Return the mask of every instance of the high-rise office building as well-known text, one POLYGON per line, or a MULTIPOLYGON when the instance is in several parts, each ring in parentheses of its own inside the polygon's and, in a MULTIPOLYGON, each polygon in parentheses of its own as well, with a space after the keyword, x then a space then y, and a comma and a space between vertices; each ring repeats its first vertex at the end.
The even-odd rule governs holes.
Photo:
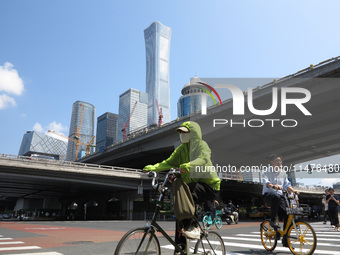
MULTIPOLYGON (((95 114, 95 108, 92 104, 85 102, 80 101, 76 101, 73 105, 72 112, 70 127, 69 136, 70 138, 77 139, 82 143, 89 144, 91 140, 92 140, 94 136, 95 114)), ((66 157, 66 161, 75 161, 76 155, 76 142, 69 140, 68 145, 66 157)), ((86 145, 79 144, 78 155, 78 159, 86 155, 86 145)), ((90 154, 94 152, 92 146, 90 149, 90 154)), ((95 143, 93 141, 91 144, 95 143)))
POLYGON ((211 93, 211 90, 207 87, 199 83, 199 82, 203 82, 196 75, 189 83, 185 84, 181 92, 183 94, 182 95, 178 101, 177 106, 178 116, 179 118, 185 116, 189 115, 196 112, 201 111, 202 103, 202 96, 205 96, 207 100, 207 107, 214 105, 214 100, 205 92, 208 91, 211 93))
POLYGON ((97 122, 96 143, 96 151, 100 151, 100 152, 105 150, 105 148, 117 142, 118 120, 118 115, 113 113, 107 112, 97 118, 97 122))
POLYGON ((148 124, 151 125, 155 123, 158 123, 159 115, 157 108, 156 99, 158 103, 159 109, 162 109, 163 117, 163 123, 169 122, 171 121, 170 100, 170 81, 169 72, 170 50, 170 45, 172 29, 163 25, 159 22, 154 22, 148 27, 144 31, 146 54, 146 92, 148 95, 148 124))
POLYGON ((118 129, 118 141, 124 140, 124 133, 122 130, 125 125, 126 129, 125 133, 128 137, 128 135, 133 132, 147 126, 147 114, 148 98, 146 93, 134 89, 130 89, 120 95, 119 102, 119 106, 118 129))
POLYGON ((62 138, 57 138, 54 134, 49 135, 34 131, 28 131, 23 137, 23 138, 19 152, 19 155, 26 156, 32 156, 44 158, 53 158, 57 160, 65 160, 67 145, 68 141, 62 138))

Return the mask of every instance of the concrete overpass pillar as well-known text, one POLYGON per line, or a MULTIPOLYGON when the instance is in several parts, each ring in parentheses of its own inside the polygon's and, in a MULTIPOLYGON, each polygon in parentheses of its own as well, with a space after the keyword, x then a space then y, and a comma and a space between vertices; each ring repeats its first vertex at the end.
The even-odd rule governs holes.
POLYGON ((42 209, 56 209, 60 210, 61 209, 61 205, 60 201, 56 199, 44 198, 43 201, 43 205, 42 209))
POLYGON ((128 220, 133 220, 133 203, 136 198, 141 196, 143 195, 138 194, 136 189, 131 191, 125 192, 119 194, 118 197, 118 198, 121 202, 121 216, 125 217, 128 220))

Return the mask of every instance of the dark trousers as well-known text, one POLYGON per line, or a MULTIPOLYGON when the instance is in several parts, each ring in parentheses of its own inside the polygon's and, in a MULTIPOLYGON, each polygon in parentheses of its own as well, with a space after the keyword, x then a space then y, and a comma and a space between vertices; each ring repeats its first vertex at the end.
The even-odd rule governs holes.
POLYGON ((339 227, 339 221, 338 214, 338 210, 334 211, 330 211, 329 209, 328 213, 330 218, 331 224, 332 225, 336 226, 334 227, 339 227))
MULTIPOLYGON (((199 204, 204 203, 204 210, 208 211, 212 208, 210 206, 212 205, 211 201, 215 200, 219 192, 214 190, 208 185, 204 183, 198 182, 190 182, 192 183, 188 183, 188 185, 192 194, 195 204, 199 204)), ((182 244, 182 245, 184 249, 185 243, 185 239, 181 234, 181 229, 184 228, 184 229, 191 225, 193 221, 193 219, 187 219, 180 221, 176 220, 176 224, 175 241, 178 244, 182 244)))
POLYGON ((327 211, 325 210, 324 210, 324 222, 326 222, 329 217, 328 213, 328 209, 327 211))
POLYGON ((271 207, 271 220, 274 221, 275 221, 277 216, 278 216, 284 220, 284 225, 283 229, 285 228, 288 218, 288 216, 286 212, 286 206, 287 208, 286 202, 283 196, 283 195, 265 193, 263 198, 264 198, 265 203, 271 207))

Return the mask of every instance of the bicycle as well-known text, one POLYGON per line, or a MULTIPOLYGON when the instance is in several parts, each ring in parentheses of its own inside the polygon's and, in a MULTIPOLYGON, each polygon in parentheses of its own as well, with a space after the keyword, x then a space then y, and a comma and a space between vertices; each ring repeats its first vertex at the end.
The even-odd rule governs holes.
POLYGON ((224 243, 220 235, 215 232, 209 232, 201 228, 196 217, 194 219, 201 231, 200 239, 186 239, 186 249, 185 251, 165 232, 161 226, 157 224, 156 220, 160 213, 163 205, 163 200, 165 195, 169 194, 169 190, 165 185, 175 176, 181 173, 175 169, 170 169, 163 182, 157 183, 156 179, 157 173, 153 172, 149 172, 149 176, 153 177, 152 182, 152 187, 158 191, 159 193, 158 201, 156 203, 156 207, 150 223, 148 223, 143 227, 136 228, 129 231, 122 237, 117 246, 115 251, 115 255, 129 254, 150 254, 161 255, 161 248, 156 232, 158 232, 165 237, 165 239, 173 245, 176 252, 182 255, 196 254, 211 255, 225 255, 226 253, 224 243))
POLYGON ((292 253, 296 255, 301 254, 309 255, 313 254, 316 248, 317 244, 317 239, 316 234, 313 228, 306 222, 302 220, 295 220, 295 216, 302 215, 302 208, 293 208, 291 204, 288 201, 288 191, 283 190, 284 197, 287 205, 290 205, 285 209, 288 215, 288 219, 284 231, 277 228, 273 228, 270 224, 270 220, 265 220, 261 223, 260 228, 261 240, 262 244, 267 251, 272 251, 276 248, 277 242, 282 237, 286 235, 287 239, 288 247, 292 253))
POLYGON ((222 222, 222 218, 218 215, 221 215, 221 211, 219 210, 217 210, 216 213, 216 215, 214 219, 211 218, 211 212, 206 212, 205 216, 204 216, 202 221, 204 229, 208 230, 210 229, 211 225, 215 224, 215 225, 217 229, 221 229, 223 223, 222 222))

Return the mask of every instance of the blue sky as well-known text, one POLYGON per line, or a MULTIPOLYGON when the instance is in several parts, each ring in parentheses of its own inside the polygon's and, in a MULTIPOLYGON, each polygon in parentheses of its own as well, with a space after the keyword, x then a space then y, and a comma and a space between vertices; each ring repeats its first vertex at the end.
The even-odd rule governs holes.
POLYGON ((340 55, 340 34, 339 1, 292 1, 254 0, 216 1, 153 1, 73 0, 47 1, 43 0, 1 0, 0 5, 1 38, 0 43, 0 115, 1 121, 0 134, 1 138, 0 153, 17 154, 25 131, 34 130, 46 131, 52 129, 68 134, 71 116, 72 104, 78 100, 89 102, 96 107, 96 117, 108 111, 118 113, 118 103, 119 95, 131 87, 145 92, 145 48, 143 31, 154 21, 159 21, 172 28, 172 34, 170 54, 170 80, 172 119, 177 118, 177 103, 182 88, 193 76, 204 77, 231 77, 235 78, 254 77, 282 77, 327 59, 340 55))

